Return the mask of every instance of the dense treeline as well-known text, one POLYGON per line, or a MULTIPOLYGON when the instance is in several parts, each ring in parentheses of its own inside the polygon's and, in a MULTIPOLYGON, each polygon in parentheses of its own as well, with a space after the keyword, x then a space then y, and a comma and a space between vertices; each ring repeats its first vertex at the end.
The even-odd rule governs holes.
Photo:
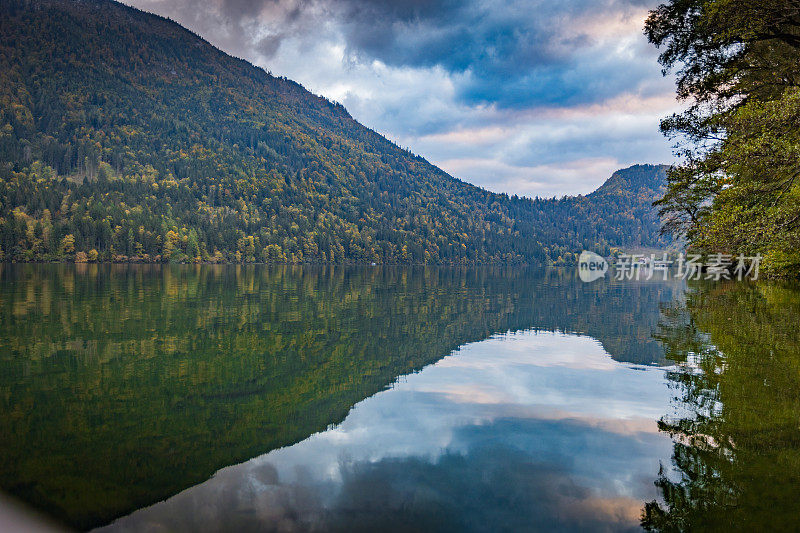
POLYGON ((658 245, 657 220, 648 207, 661 183, 662 167, 634 167, 635 189, 564 199, 527 199, 492 193, 457 180, 356 122, 342 106, 313 95, 294 83, 226 55, 171 21, 105 0, 83 2, 8 0, 0 6, 0 252, 8 261, 93 261, 216 262, 541 263, 570 261, 582 248, 608 253, 613 246, 658 245))
POLYGON ((663 132, 683 139, 681 150, 685 162, 670 171, 668 192, 660 202, 668 231, 686 236, 690 247, 705 253, 764 255, 763 271, 771 275, 797 277, 800 273, 800 128, 800 4, 795 0, 751 0, 744 2, 725 0, 668 0, 651 13, 645 29, 650 41, 661 48, 660 60, 666 69, 677 68, 677 95, 692 104, 685 112, 662 121, 663 132))

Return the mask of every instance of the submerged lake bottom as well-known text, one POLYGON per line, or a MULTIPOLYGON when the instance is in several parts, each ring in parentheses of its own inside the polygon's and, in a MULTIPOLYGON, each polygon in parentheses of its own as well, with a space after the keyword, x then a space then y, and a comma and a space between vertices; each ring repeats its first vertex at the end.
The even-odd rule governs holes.
POLYGON ((107 531, 615 531, 706 529, 793 528, 800 511, 800 346, 797 329, 800 292, 789 284, 602 280, 583 284, 571 270, 515 268, 285 267, 3 265, 0 269, 0 452, 0 489, 66 528, 107 531))

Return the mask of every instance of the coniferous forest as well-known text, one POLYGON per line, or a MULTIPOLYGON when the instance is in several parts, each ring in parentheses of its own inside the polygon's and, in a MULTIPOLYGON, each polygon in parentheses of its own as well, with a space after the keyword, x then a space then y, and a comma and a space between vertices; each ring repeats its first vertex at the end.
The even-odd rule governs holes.
POLYGON ((493 193, 459 180, 355 121, 341 105, 314 95, 296 83, 229 56, 172 21, 107 0, 5 0, 0 8, 0 253, 5 261, 269 262, 481 264, 485 263, 569 263, 584 248, 607 254, 615 247, 663 245, 658 219, 650 204, 662 193, 666 167, 642 165, 617 173, 595 193, 576 197, 532 199, 493 193))

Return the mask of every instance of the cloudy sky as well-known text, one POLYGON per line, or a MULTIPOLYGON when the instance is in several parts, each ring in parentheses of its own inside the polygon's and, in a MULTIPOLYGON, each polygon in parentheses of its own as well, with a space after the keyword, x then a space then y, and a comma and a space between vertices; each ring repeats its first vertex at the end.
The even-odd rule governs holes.
POLYGON ((356 119, 462 179, 495 191, 531 196, 589 193, 615 170, 632 164, 672 162, 670 142, 658 133, 658 118, 677 110, 672 79, 662 78, 655 51, 642 34, 644 18, 659 1, 654 0, 128 0, 128 4, 174 19, 228 53, 243 58, 276 74, 299 82, 313 92, 343 103, 356 119))

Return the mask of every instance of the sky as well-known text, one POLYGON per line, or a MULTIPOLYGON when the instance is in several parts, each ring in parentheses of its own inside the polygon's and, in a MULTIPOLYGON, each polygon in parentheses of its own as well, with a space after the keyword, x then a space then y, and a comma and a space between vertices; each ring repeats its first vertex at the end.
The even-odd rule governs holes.
POLYGON ((648 11, 658 4, 654 0, 124 0, 127 4, 174 19, 227 53, 245 59, 277 75, 293 79, 311 91, 343 104, 354 118, 461 179, 497 192, 544 197, 590 193, 616 170, 638 163, 672 163, 671 142, 659 133, 658 120, 678 110, 672 78, 662 76, 656 50, 641 32, 648 11))

